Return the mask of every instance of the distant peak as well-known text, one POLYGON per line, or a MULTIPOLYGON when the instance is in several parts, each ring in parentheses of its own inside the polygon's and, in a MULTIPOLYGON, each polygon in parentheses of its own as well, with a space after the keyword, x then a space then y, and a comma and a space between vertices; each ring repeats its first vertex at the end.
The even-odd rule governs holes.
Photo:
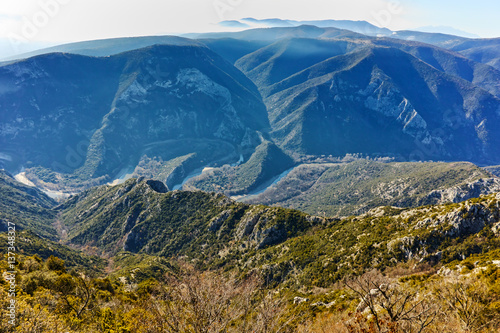
POLYGON ((347 30, 371 36, 388 36, 392 34, 392 31, 386 28, 380 28, 366 21, 340 20, 327 19, 321 20, 306 20, 300 21, 275 18, 262 19, 248 18, 243 18, 239 20, 223 21, 218 24, 223 27, 240 28, 244 28, 244 24, 250 28, 292 28, 306 25, 318 28, 333 28, 347 30))
POLYGON ((420 27, 412 30, 416 31, 430 33, 438 33, 452 35, 469 38, 482 38, 478 35, 474 34, 448 26, 423 26, 425 27, 420 27))

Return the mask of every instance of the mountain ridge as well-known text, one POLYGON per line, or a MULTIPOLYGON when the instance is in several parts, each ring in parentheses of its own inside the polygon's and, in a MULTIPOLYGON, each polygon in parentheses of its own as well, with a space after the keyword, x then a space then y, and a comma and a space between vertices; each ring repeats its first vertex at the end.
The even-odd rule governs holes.
MULTIPOLYGON (((387 117, 391 113, 390 108, 394 108, 395 116, 399 116, 398 121, 403 121, 405 135, 409 135, 408 140, 400 139, 411 147, 406 154, 420 150, 427 156, 423 159, 468 160, 473 156, 465 154, 460 157, 445 157, 447 153, 438 157, 442 144, 433 143, 434 148, 424 148, 430 144, 421 142, 426 137, 431 140, 430 136, 422 132, 417 128, 426 128, 427 133, 440 136, 439 141, 444 140, 443 134, 457 126, 461 127, 471 120, 465 120, 471 112, 486 115, 492 124, 497 122, 498 98, 458 77, 443 74, 415 57, 399 49, 375 46, 361 49, 355 53, 333 57, 291 76, 271 88, 278 92, 269 97, 265 85, 261 85, 269 111, 273 132, 272 136, 282 148, 289 149, 293 146, 297 147, 301 141, 298 137, 283 139, 284 133, 276 131, 291 124, 285 116, 289 118, 294 112, 298 118, 308 120, 299 114, 307 111, 313 114, 325 113, 326 116, 337 109, 332 109, 332 98, 338 103, 345 97, 362 94, 365 101, 364 106, 351 105, 350 109, 359 113, 364 107, 381 112, 387 117), (351 88, 336 87, 340 91, 332 96, 331 88, 339 85, 336 81, 342 82, 347 81, 351 88), (433 119, 428 108, 432 110, 433 114, 442 115, 448 123, 440 124, 443 120, 433 119), (409 81, 399 77, 403 72, 413 78, 409 81), (379 99, 387 93, 387 106, 379 99), (320 111, 328 103, 331 110, 320 111), (354 65, 344 64, 342 57, 354 65), (285 119, 282 126, 276 119, 285 119), (299 75, 304 77, 291 84, 299 75), (371 82, 364 87, 362 81, 371 82), (489 105, 489 112, 482 109, 489 105), (378 95, 370 97, 371 91, 378 95), (455 124, 448 124, 452 118, 455 124), (391 102, 391 97, 399 100, 391 102), (369 100, 373 100, 374 104, 370 105, 369 100), (458 105, 465 99, 463 106, 458 105), (421 110, 427 113, 422 113, 414 110, 421 110), (477 100, 482 100, 480 106, 477 100), (458 101, 452 106, 454 100, 458 101), (396 111, 399 107, 403 110, 396 111), (310 103, 316 100, 316 104, 310 103), (302 107, 297 103, 303 103, 302 107), (367 89, 366 94, 362 92, 367 89), (358 89, 356 93, 353 89, 358 89)), ((363 142, 358 150, 344 151, 327 150, 323 147, 333 140, 314 138, 306 134, 303 140, 308 139, 312 142, 322 142, 323 151, 303 150, 310 154, 332 154, 338 156, 347 153, 366 153, 367 142, 363 142)), ((490 128, 488 142, 482 141, 490 150, 495 151, 495 132, 490 128)), ((477 139, 459 140, 474 145, 477 139)), ((329 132, 326 128, 315 132, 324 135, 329 132)), ((461 148, 455 145, 452 154, 456 154, 461 148)), ((286 133, 295 133, 291 128, 287 128, 286 133)), ((362 119, 367 116, 358 115, 356 119, 362 119)), ((483 156, 495 156, 485 152, 483 156)), ((468 133, 479 130, 471 128, 468 133)), ((477 121, 474 126, 478 126, 481 121, 477 121)), ((350 138, 351 142, 355 142, 356 138, 350 138)), ((304 120, 297 123, 304 125, 304 120)), ((380 144, 373 149, 380 149, 380 144)), ((310 120, 310 127, 314 122, 310 120)), ((486 161, 482 163, 495 163, 486 161)), ((341 112, 341 108, 335 112, 341 112)), ((392 152, 386 151, 386 155, 392 152)), ((372 124, 377 122, 368 121, 372 124)))
MULTIPOLYGON (((64 54, 42 55, 1 67, 1 85, 17 82, 17 91, 3 91, 2 106, 14 111, 3 113, 1 134, 4 147, 8 147, 11 151, 5 151, 10 160, 2 160, 12 171, 31 160, 29 167, 41 166, 51 171, 38 170, 36 174, 46 181, 59 177, 51 172, 76 173, 69 176, 68 183, 76 176, 82 181, 95 178, 97 182, 107 181, 122 169, 136 166, 143 148, 170 139, 205 138, 233 144, 236 155, 238 144, 244 150, 257 146, 258 138, 256 131, 268 127, 266 112, 256 88, 241 72, 204 46, 172 46, 158 45, 103 58, 64 54), (18 107, 14 101, 20 92, 32 97, 18 107), (33 140, 41 141, 47 146, 38 146, 37 151, 43 150, 44 154, 37 153, 29 147, 37 147, 33 140), (188 99, 194 95, 204 107, 197 107, 188 99), (55 122, 56 112, 63 121, 55 122), (106 87, 91 85, 98 81, 106 87), (46 84, 43 90, 34 84, 46 84), (42 124, 37 128, 31 126, 35 122, 42 124), (82 62, 93 69, 82 66, 78 67, 82 62), (157 121, 158 117, 164 117, 163 121, 157 121), (76 119, 81 112, 84 116, 76 119), (55 131, 56 135, 51 135, 50 131, 55 131), (102 71, 95 70, 102 67, 102 71)), ((185 154, 194 152, 185 147, 185 154)))

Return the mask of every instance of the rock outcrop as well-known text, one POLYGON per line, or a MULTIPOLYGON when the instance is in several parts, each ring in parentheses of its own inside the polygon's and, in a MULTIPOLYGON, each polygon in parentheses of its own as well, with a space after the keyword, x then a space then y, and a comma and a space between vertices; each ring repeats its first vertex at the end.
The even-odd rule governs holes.
POLYGON ((427 195, 427 197, 422 200, 421 204, 441 204, 450 202, 457 203, 473 198, 477 198, 483 195, 500 192, 500 178, 488 178, 486 179, 481 179, 461 185, 439 190, 433 191, 427 195))

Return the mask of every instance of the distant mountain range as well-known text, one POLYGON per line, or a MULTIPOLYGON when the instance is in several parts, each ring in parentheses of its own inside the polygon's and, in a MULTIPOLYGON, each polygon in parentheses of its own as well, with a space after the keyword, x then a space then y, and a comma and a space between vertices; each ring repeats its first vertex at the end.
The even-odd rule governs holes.
POLYGON ((204 33, 198 34, 187 34, 186 37, 202 39, 217 38, 234 38, 240 40, 254 41, 291 37, 322 38, 340 37, 342 33, 337 30, 342 30, 344 34, 351 36, 362 37, 362 36, 371 37, 398 39, 425 43, 433 45, 459 53, 468 58, 475 61, 484 63, 500 69, 500 38, 468 38, 450 34, 404 30, 398 31, 391 31, 387 29, 381 29, 366 22, 346 21, 335 21, 327 20, 318 25, 313 23, 308 24, 304 22, 305 26, 316 27, 307 29, 302 26, 279 25, 270 32, 265 33, 270 28, 258 28, 237 32, 204 33), (370 33, 371 29, 377 31, 377 33, 370 33), (337 22, 347 22, 350 24, 341 24, 337 22), (281 30, 278 28, 289 28, 285 30, 281 30), (368 32, 366 27, 369 27, 368 32))
POLYGON ((182 156, 199 153, 198 163, 207 163, 221 159, 238 160, 239 154, 259 145, 259 138, 256 131, 269 126, 265 107, 255 86, 242 73, 204 46, 160 45, 127 52, 116 56, 99 58, 59 53, 39 56, 0 67, 0 84, 3 88, 1 99, 0 131, 1 149, 7 169, 15 170, 23 166, 38 167, 40 180, 48 182, 55 177, 52 172, 71 174, 81 181, 98 178, 104 181, 119 174, 121 170, 134 169, 142 157, 151 155, 168 160, 182 156))
POLYGON ((240 28, 256 28, 260 27, 265 28, 290 27, 295 27, 303 25, 310 25, 322 28, 326 28, 328 27, 347 30, 371 36, 389 35, 393 32, 386 28, 380 28, 366 21, 338 20, 320 20, 302 21, 278 19, 279 18, 269 19, 264 19, 244 18, 239 20, 225 21, 220 22, 219 25, 227 27, 240 28))
POLYGON ((23 40, 23 41, 10 38, 0 38, 0 61, 11 59, 18 59, 20 54, 27 54, 34 51, 47 48, 58 44, 57 43, 39 42, 23 40))
POLYGON ((412 30, 423 32, 432 33, 437 33, 460 36, 467 38, 480 38, 480 36, 475 34, 460 30, 452 27, 446 26, 422 26, 424 27, 419 27, 412 30))
MULTIPOLYGON (((222 27, 253 30, 251 28, 288 28, 308 25, 323 28, 332 28, 354 32, 358 34, 374 37, 386 37, 427 43, 458 52, 476 61, 487 63, 500 69, 499 38, 482 39, 472 34, 448 27, 426 27, 418 28, 413 31, 408 30, 392 31, 386 28, 381 28, 365 21, 339 20, 327 20, 301 21, 277 19, 263 19, 246 18, 238 20, 223 21, 218 24, 222 27)), ((96 56, 105 56, 162 43, 171 44, 194 43, 174 36, 151 36, 144 37, 116 38, 66 44, 37 50, 4 58, 3 61, 10 61, 53 52, 62 52, 96 56)), ((243 37, 232 32, 226 33, 190 33, 182 36, 193 39, 200 38, 221 38, 238 36, 238 40, 243 37)), ((266 39, 270 38, 267 34, 259 37, 266 39)), ((320 37, 307 35, 302 37, 320 37)))
MULTIPOLYGON (((224 27, 241 28, 249 29, 250 28, 265 27, 269 28, 276 27, 294 27, 302 25, 313 25, 319 27, 330 27, 349 30, 371 36, 389 36, 397 32, 391 30, 386 28, 381 28, 373 24, 366 21, 340 20, 317 20, 307 21, 287 20, 275 18, 273 19, 264 19, 245 18, 238 20, 228 20, 219 22, 219 25, 224 27)), ((430 33, 453 35, 468 38, 480 38, 480 36, 448 26, 426 26, 413 29, 414 31, 430 33)))
POLYGON ((280 27, 251 29, 245 31, 189 35, 192 39, 168 36, 113 39, 68 44, 27 54, 27 59, 13 60, 0 66, 0 141, 0 164, 14 173, 24 167, 28 178, 40 187, 71 191, 136 175, 159 178, 172 188, 201 173, 205 167, 217 168, 209 174, 204 173, 203 189, 217 190, 216 183, 224 188, 232 181, 234 193, 246 194, 301 161, 324 155, 342 158, 347 154, 392 158, 398 161, 468 161, 484 165, 500 165, 500 134, 497 130, 500 119, 500 39, 469 39, 456 36, 421 32, 377 30, 366 22, 339 21, 301 22, 276 20, 260 21, 245 19, 246 24, 276 25, 280 27), (224 163, 233 166, 220 171, 224 163))
MULTIPOLYGON (((390 32, 365 22, 261 20, 249 19, 222 23, 239 29, 258 25, 273 26, 236 32, 192 35, 188 38, 166 36, 114 39, 68 44, 30 53, 0 64, 0 250, 8 259, 0 268, 7 281, 16 267, 16 326, 0 321, 0 331, 90 331, 184 331, 265 332, 374 331, 473 331, 499 330, 500 216, 500 39, 471 39, 449 35, 409 31, 390 32), (457 299, 475 311, 464 312, 457 299), (404 309, 395 315, 386 309, 404 309)), ((0 298, 13 297, 0 289, 0 298)))
POLYGON ((39 55, 51 53, 69 53, 90 56, 108 56, 158 44, 185 46, 192 45, 201 45, 194 40, 190 40, 185 38, 173 36, 149 36, 145 37, 138 37, 116 38, 78 42, 54 46, 37 50, 6 58, 4 62, 32 57, 39 55))

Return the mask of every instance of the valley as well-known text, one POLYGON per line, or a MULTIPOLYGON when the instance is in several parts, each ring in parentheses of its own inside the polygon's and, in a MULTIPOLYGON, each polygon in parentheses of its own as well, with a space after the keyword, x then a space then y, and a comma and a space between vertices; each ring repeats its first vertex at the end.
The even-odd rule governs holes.
MULTIPOLYGON (((239 31, 106 39, 66 44, 32 52, 0 63, 0 250, 4 255, 16 248, 17 323, 9 327, 5 310, 0 316, 0 332, 266 332, 497 332, 500 325, 500 38, 482 39, 415 31, 394 31, 362 21, 335 20, 305 21, 248 18, 220 22, 225 28, 248 27, 239 31)), ((2 279, 0 302, 9 302, 8 281, 2 279)), ((3 259, 0 269, 4 275, 12 268, 3 259)))
MULTIPOLYGON (((48 328, 55 323, 61 327, 90 330, 94 326, 93 311, 108 308, 107 299, 118 303, 109 309, 126 313, 148 307, 146 303, 164 306, 155 289, 142 289, 151 284, 171 288, 176 278, 181 283, 188 285, 190 277, 196 278, 193 288, 212 288, 210 295, 222 295, 238 286, 227 274, 234 274, 252 290, 276 290, 278 296, 270 300, 282 319, 295 320, 288 328, 308 327, 310 318, 323 318, 323 325, 334 325, 328 317, 331 307, 340 313, 343 321, 350 322, 354 319, 347 312, 360 304, 355 291, 363 287, 362 281, 383 281, 403 295, 419 295, 429 288, 441 293, 444 285, 454 289, 454 281, 463 277, 466 284, 482 284, 488 299, 497 300, 495 275, 500 269, 499 245, 500 199, 498 192, 461 202, 412 208, 378 207, 360 215, 343 218, 319 217, 284 208, 238 203, 220 194, 183 191, 169 191, 161 182, 144 179, 130 179, 116 186, 105 185, 85 191, 58 205, 36 189, 23 187, 10 180, 8 175, 1 175, 5 183, 0 194, 3 212, 6 208, 5 195, 17 187, 27 196, 20 204, 27 208, 42 200, 48 201, 47 209, 36 214, 49 214, 45 224, 55 226, 51 233, 54 240, 41 236, 47 228, 40 224, 26 225, 14 215, 6 218, 17 221, 19 228, 17 245, 21 254, 19 268, 24 277, 19 286, 28 294, 19 297, 23 301, 37 301, 44 290, 50 291, 53 304, 46 308, 52 319, 40 322, 48 328), (74 303, 83 306, 80 324, 70 323, 74 315, 71 311, 55 316, 56 307, 64 308, 65 295, 71 296, 74 303), (79 300, 78 286, 91 285, 92 302, 84 306, 79 300), (126 295, 146 301, 120 303, 119 298, 126 295), (68 269, 85 273, 85 279, 81 280, 66 273, 68 269), (76 287, 67 291, 58 286, 64 281, 76 287), (253 274, 261 275, 265 282, 252 279, 253 274), (359 273, 364 280, 348 280, 359 273), (165 276, 169 282, 163 286, 165 276), (296 305, 298 299, 304 304, 296 305)), ((481 310, 476 317, 493 325, 495 315, 488 303, 474 302, 481 310)), ((117 322, 112 325, 136 325, 140 330, 146 324, 136 318, 117 322)), ((437 316, 436 308, 431 305, 442 300, 434 298, 424 305, 437 316)), ((31 312, 24 312, 21 323, 33 321, 31 312)), ((159 330, 162 324, 156 314, 153 325, 159 330)), ((268 302, 258 294, 251 302, 268 302)), ((261 315, 259 308, 253 308, 256 316, 261 315)), ((244 305, 236 300, 235 306, 244 305)))

